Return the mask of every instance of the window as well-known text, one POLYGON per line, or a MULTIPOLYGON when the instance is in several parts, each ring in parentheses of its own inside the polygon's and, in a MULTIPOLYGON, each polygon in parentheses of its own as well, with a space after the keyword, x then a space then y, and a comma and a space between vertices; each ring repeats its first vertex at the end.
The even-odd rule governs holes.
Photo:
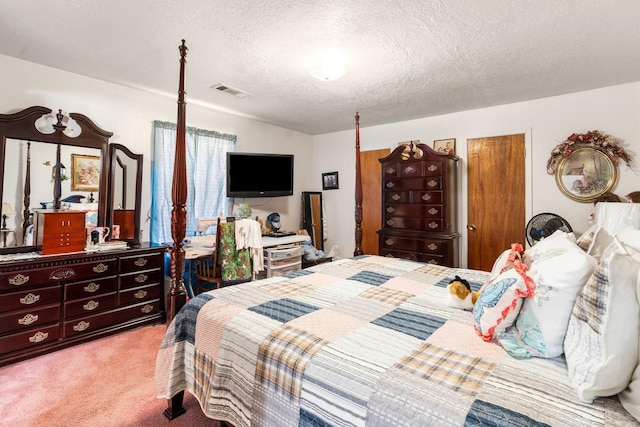
MULTIPOLYGON (((208 217, 226 216, 231 215, 233 200, 226 197, 226 152, 235 150, 237 135, 224 134, 187 126, 186 133, 187 194, 186 207, 187 219, 186 236, 194 236, 197 224, 197 218, 208 217)), ((171 213, 173 208, 172 189, 176 135, 176 123, 154 121, 154 148, 152 170, 151 237, 153 243, 164 243, 174 241, 171 232, 171 213)))

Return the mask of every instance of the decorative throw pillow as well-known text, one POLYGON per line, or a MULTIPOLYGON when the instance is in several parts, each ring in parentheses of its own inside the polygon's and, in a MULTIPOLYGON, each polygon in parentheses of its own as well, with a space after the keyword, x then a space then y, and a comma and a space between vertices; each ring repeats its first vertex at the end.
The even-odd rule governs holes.
POLYGON ((485 285, 473 308, 474 322, 474 327, 476 331, 484 340, 489 341, 512 326, 522 305, 522 300, 533 295, 534 285, 532 279, 526 275, 527 267, 517 258, 514 262, 514 268, 504 271, 492 282, 485 285))
POLYGON ((518 243, 513 243, 510 248, 502 252, 502 253, 495 261, 493 266, 489 277, 488 282, 489 283, 493 282, 501 273, 509 269, 513 268, 513 264, 516 258, 517 259, 521 260, 521 254, 523 250, 522 245, 518 243))
POLYGON ((571 382, 579 399, 585 402, 591 402, 597 397, 614 395, 625 389, 629 383, 633 372, 638 362, 639 328, 640 309, 636 297, 636 289, 640 267, 640 253, 615 238, 605 251, 598 266, 579 295, 573 309, 564 343, 566 359, 571 382))
POLYGON ((555 239, 559 245, 547 244, 537 249, 528 273, 535 283, 535 295, 525 300, 514 326, 506 335, 500 337, 500 344, 515 358, 539 357, 551 358, 561 355, 564 351, 564 341, 573 306, 579 293, 597 266, 597 261, 581 249, 576 244, 566 245, 565 240, 555 239))

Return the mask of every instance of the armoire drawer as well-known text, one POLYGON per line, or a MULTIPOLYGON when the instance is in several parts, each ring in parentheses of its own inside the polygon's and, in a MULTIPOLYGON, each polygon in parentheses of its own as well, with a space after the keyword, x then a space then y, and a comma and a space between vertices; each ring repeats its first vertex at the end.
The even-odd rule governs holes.
POLYGON ((425 205, 413 204, 389 204, 384 208, 385 216, 425 217, 430 218, 442 218, 443 214, 443 206, 436 204, 425 205))
POLYGON ((442 219, 434 218, 399 217, 392 216, 385 216, 383 224, 384 228, 401 229, 434 232, 440 232, 444 231, 444 222, 442 219))
POLYGON ((416 238, 392 236, 381 236, 381 247, 385 249, 394 250, 398 250, 416 252, 420 252, 436 254, 442 253, 447 251, 449 242, 448 240, 416 239, 416 238))

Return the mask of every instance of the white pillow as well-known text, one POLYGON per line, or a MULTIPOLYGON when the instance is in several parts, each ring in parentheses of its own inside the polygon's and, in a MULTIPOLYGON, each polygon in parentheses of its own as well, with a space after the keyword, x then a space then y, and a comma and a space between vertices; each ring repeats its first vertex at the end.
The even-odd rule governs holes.
POLYGON ((567 248, 577 246, 575 235, 570 232, 565 232, 561 230, 556 230, 552 235, 539 241, 524 253, 523 260, 526 265, 530 267, 533 259, 540 257, 543 254, 548 254, 552 249, 557 251, 564 247, 567 248))
POLYGON ((526 275, 526 267, 518 258, 514 263, 514 268, 505 271, 498 276, 494 282, 486 284, 473 307, 474 329, 484 340, 489 341, 493 339, 513 325, 522 305, 522 300, 533 295, 534 282, 526 275))
POLYGON ((566 245, 566 239, 555 239, 556 246, 552 241, 537 249, 528 273, 535 283, 535 293, 533 297, 526 299, 515 323, 515 327, 504 337, 500 337, 500 343, 513 357, 522 358, 531 356, 550 358, 560 356, 564 351, 564 341, 573 306, 579 293, 597 266, 597 261, 575 244, 566 245))
POLYGON ((628 246, 640 251, 640 229, 637 229, 630 225, 620 230, 616 236, 618 240, 628 246))
POLYGON ((610 245, 613 240, 613 236, 608 233, 604 227, 598 226, 598 229, 596 230, 591 243, 588 249, 587 253, 595 258, 599 261, 606 248, 610 245))
POLYGON ((616 237, 609 247, 605 250, 600 263, 577 298, 570 320, 564 344, 569 377, 579 399, 585 402, 591 402, 597 397, 614 395, 625 389, 629 383, 638 362, 639 328, 640 309, 636 300, 636 289, 640 267, 640 252, 620 242, 616 237))

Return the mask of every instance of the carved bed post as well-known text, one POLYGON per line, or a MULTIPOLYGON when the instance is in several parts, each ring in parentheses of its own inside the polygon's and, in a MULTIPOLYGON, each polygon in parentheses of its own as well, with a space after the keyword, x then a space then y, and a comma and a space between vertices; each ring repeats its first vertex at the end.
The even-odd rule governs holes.
POLYGON ((359 126, 359 115, 357 111, 355 116, 356 134, 356 148, 355 152, 356 158, 356 163, 355 202, 355 245, 354 256, 362 255, 363 253, 361 246, 362 240, 362 200, 363 202, 360 157, 360 149, 359 126))
MULTIPOLYGON (((174 241, 173 246, 170 250, 171 258, 170 265, 171 283, 167 298, 167 323, 168 325, 178 312, 186 303, 186 290, 184 285, 185 253, 183 246, 183 241, 186 231, 186 203, 187 193, 186 170, 186 123, 186 104, 184 100, 184 74, 187 49, 184 38, 179 48, 181 56, 180 63, 180 74, 178 100, 178 107, 176 143, 174 163, 174 171, 172 185, 172 197, 173 205, 171 221, 172 237, 174 241)), ((167 400, 168 407, 164 411, 164 416, 171 420, 187 412, 183 406, 184 390, 167 400)))
POLYGON ((24 205, 23 213, 22 236, 23 240, 25 237, 27 228, 30 224, 30 203, 31 181, 30 175, 31 173, 31 152, 30 154, 31 143, 29 140, 27 143, 27 155, 26 164, 25 179, 24 188, 23 207, 24 205))
POLYGON ((167 297, 167 324, 171 321, 186 302, 186 290, 184 286, 185 254, 183 247, 183 241, 186 231, 186 211, 185 207, 187 194, 186 171, 186 151, 185 144, 186 132, 185 117, 186 105, 184 101, 184 76, 187 48, 183 39, 182 44, 179 48, 181 56, 180 63, 180 74, 178 102, 177 128, 172 189, 172 198, 173 206, 171 220, 171 229, 173 241, 173 247, 170 251, 171 257, 170 267, 171 279, 171 285, 167 297))

